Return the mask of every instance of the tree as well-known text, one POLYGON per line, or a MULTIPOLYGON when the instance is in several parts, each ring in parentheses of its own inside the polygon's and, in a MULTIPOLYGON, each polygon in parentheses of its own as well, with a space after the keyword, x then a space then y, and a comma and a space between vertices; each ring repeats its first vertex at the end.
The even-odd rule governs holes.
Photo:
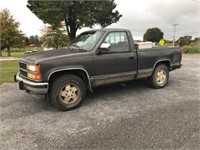
POLYGON ((192 40, 192 44, 193 43, 200 47, 200 37, 196 37, 192 40))
POLYGON ((159 42, 161 38, 162 40, 163 38, 164 33, 158 28, 156 26, 155 28, 151 28, 147 29, 146 33, 144 34, 143 39, 144 41, 159 42))
MULTIPOLYGON (((15 20, 11 14, 10 13, 8 9, 2 9, 4 10, 0 11, 0 18, 1 36, 1 47, 0 51, 1 51, 6 48, 8 53, 8 56, 11 56, 10 52, 10 48, 12 47, 16 47, 21 48, 24 46, 24 36, 22 32, 22 31, 19 30, 19 22, 15 21, 15 20)), ((2 54, 1 55, 2 57, 2 54)))
POLYGON ((37 45, 41 44, 40 43, 38 35, 36 35, 34 36, 35 40, 35 44, 37 45))
POLYGON ((185 45, 189 45, 192 41, 192 36, 183 36, 185 37, 180 37, 176 42, 179 46, 183 47, 185 45))
POLYGON ((36 42, 35 35, 34 37, 33 35, 29 37, 29 44, 34 44, 35 46, 36 42))
POLYGON ((43 44, 41 45, 48 47, 48 48, 53 47, 51 48, 57 49, 61 48, 66 47, 69 42, 69 39, 67 35, 65 33, 64 35, 64 30, 58 29, 52 29, 52 27, 45 27, 43 30, 43 36, 41 38, 43 42, 43 44))
POLYGON ((195 39, 193 41, 197 43, 200 41, 200 37, 195 37, 195 39))
POLYGON ((40 46, 41 45, 41 41, 39 39, 38 35, 32 35, 28 37, 26 35, 24 42, 26 46, 29 46, 31 44, 35 44, 33 45, 40 46))
POLYGON ((26 36, 24 40, 25 46, 28 46, 30 43, 28 36, 27 38, 26 36))
POLYGON ((51 25, 53 29, 59 28, 62 22, 64 21, 68 35, 69 35, 70 40, 73 40, 76 36, 76 31, 81 28, 84 27, 91 27, 95 25, 99 25, 103 27, 105 27, 111 24, 116 22, 120 19, 122 15, 116 10, 114 10, 117 6, 114 2, 114 0, 104 1, 47 1, 36 1, 28 0, 28 4, 27 7, 39 18, 45 22, 43 23, 47 23, 51 25))

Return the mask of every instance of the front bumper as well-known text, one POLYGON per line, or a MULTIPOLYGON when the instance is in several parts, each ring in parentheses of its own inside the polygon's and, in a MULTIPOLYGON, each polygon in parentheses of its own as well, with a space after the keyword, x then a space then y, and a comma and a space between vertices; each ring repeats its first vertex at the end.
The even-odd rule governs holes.
POLYGON ((21 90, 25 90, 31 93, 38 94, 46 94, 48 92, 49 84, 47 83, 39 83, 31 81, 30 81, 19 76, 19 72, 18 74, 14 76, 14 80, 19 83, 19 89, 21 90))

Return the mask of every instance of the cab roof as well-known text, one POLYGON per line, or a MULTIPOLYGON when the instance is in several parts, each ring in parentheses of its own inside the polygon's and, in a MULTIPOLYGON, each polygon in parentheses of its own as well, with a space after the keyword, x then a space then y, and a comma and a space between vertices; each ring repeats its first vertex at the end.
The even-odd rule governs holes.
POLYGON ((106 31, 104 32, 111 31, 109 32, 116 31, 130 31, 127 29, 113 28, 104 28, 102 29, 95 29, 84 31, 86 32, 99 31, 106 31))

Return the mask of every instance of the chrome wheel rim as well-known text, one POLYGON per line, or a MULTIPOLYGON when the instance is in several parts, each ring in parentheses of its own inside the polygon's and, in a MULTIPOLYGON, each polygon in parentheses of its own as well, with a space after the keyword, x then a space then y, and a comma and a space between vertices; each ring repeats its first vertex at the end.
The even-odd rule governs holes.
POLYGON ((157 83, 161 85, 165 83, 166 81, 166 77, 167 79, 165 70, 161 70, 159 71, 158 72, 156 78, 157 83))
POLYGON ((63 103, 67 104, 71 104, 75 102, 79 99, 80 93, 80 91, 77 85, 72 83, 70 83, 65 85, 61 88, 60 93, 60 99, 61 99, 63 103))

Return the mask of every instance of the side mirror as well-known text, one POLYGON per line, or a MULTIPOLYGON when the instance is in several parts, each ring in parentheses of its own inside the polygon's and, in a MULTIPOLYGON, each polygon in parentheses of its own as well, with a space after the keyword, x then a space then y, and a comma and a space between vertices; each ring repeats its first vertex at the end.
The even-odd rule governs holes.
POLYGON ((100 49, 102 49, 104 51, 109 51, 109 49, 111 45, 110 43, 102 43, 100 47, 100 49))

